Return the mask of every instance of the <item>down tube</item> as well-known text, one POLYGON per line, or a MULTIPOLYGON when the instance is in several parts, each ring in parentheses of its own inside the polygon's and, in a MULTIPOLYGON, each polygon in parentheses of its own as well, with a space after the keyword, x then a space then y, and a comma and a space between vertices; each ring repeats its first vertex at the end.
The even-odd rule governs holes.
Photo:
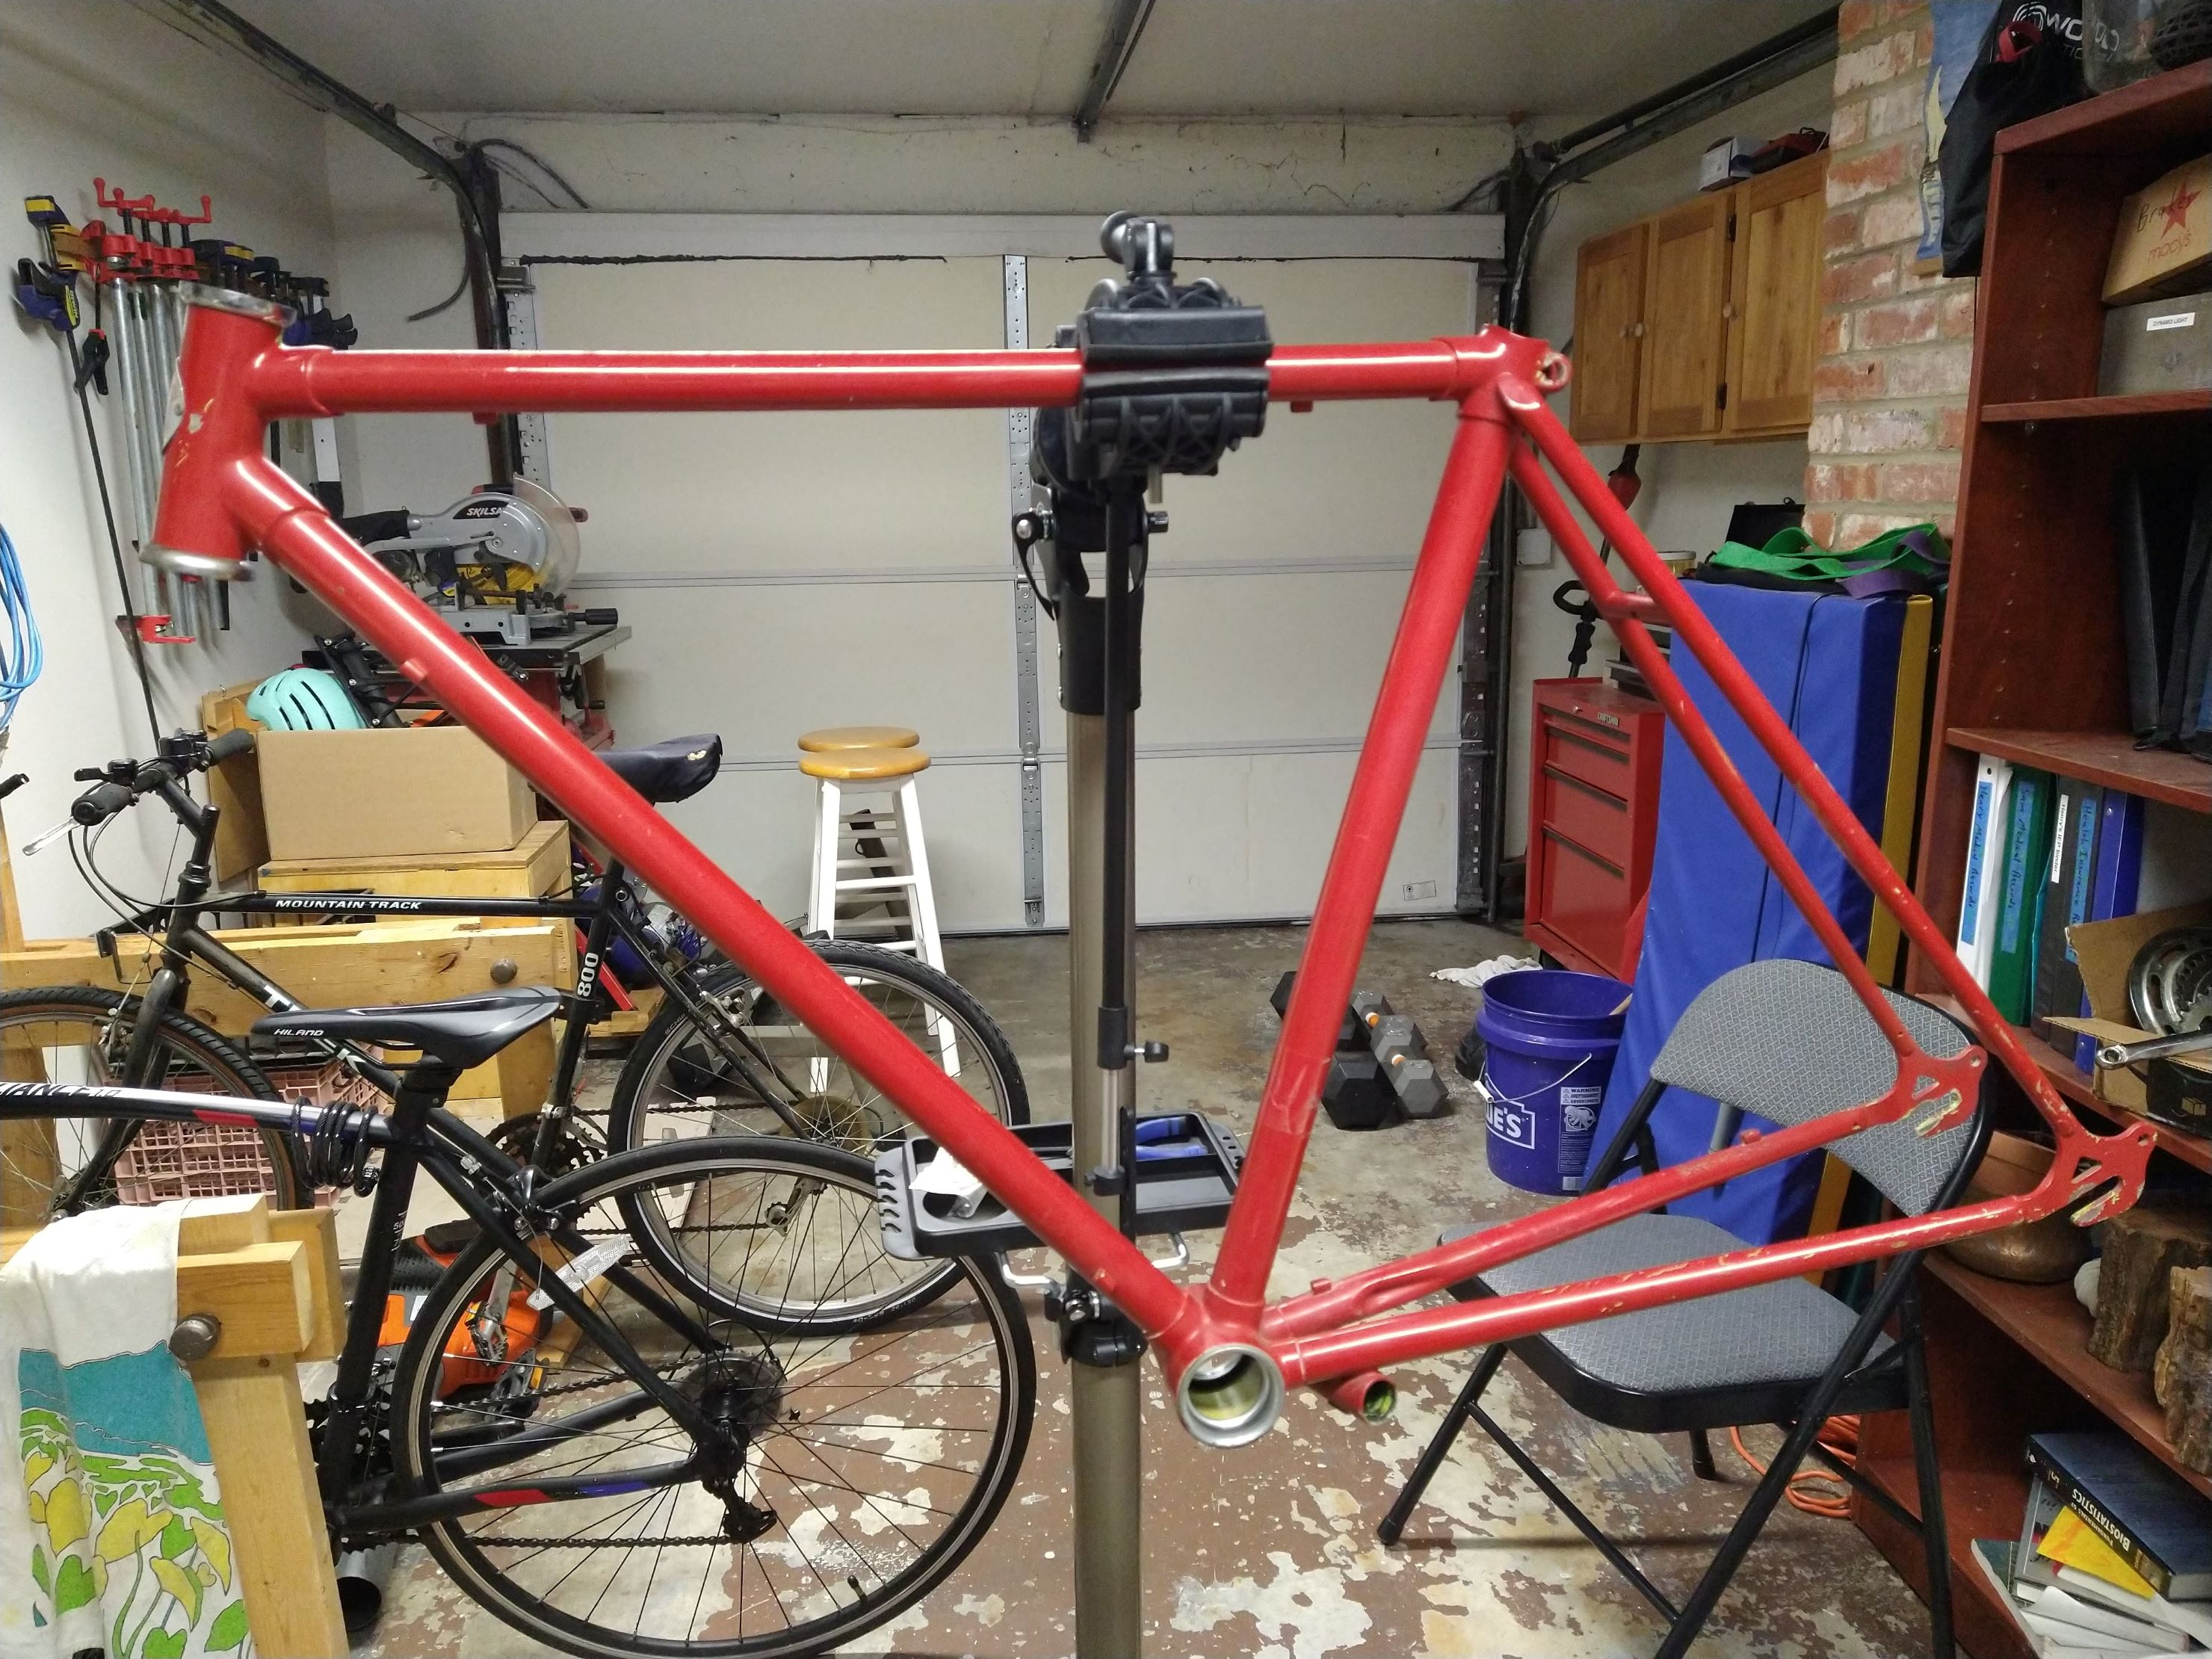
POLYGON ((396 664, 404 676, 431 693, 738 962, 1030 1224, 1035 1231, 1153 1334, 1161 1334, 1196 1313, 1190 1298, 944 1073, 938 1066, 544 711, 523 697, 475 647, 464 643, 343 532, 297 484, 258 458, 228 502, 246 533, 396 664))
POLYGON ((1492 398, 1463 406, 1348 796, 1262 1098, 1208 1296, 1227 1323, 1247 1323, 1257 1318, 1316 1114, 1320 1091, 1442 684, 1451 659, 1502 485, 1510 434, 1492 398))

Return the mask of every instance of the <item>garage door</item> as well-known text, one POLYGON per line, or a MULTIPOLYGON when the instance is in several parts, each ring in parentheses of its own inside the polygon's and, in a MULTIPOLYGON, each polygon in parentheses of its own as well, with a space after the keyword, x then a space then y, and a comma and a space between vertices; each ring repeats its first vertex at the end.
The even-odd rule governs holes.
MULTIPOLYGON (((948 930, 1000 929, 1063 921, 1065 777, 1051 624, 1037 619, 1041 719, 1026 814, 1019 708, 1024 665, 1007 534, 1009 425, 997 411, 548 417, 545 442, 553 487, 587 513, 582 599, 618 607, 636 636, 611 659, 612 717, 629 739, 715 730, 725 735, 727 776, 671 816, 775 911, 802 909, 811 819, 810 784, 795 771, 795 736, 814 725, 893 721, 917 727, 935 761, 922 786, 940 913, 948 930)), ((1170 481, 1170 533, 1155 544, 1139 740, 1139 915, 1146 923, 1303 916, 1310 910, 1450 432, 1449 411, 1421 404, 1273 410, 1267 434, 1229 459, 1218 479, 1170 481)), ((532 259, 538 342, 552 349, 915 349, 1000 346, 1009 337, 1009 276, 1024 283, 1034 341, 1076 313, 1104 262, 976 253, 923 258, 532 259)), ((1443 258, 1309 258, 1184 264, 1267 307, 1279 342, 1419 337, 1467 330, 1475 312, 1474 264, 1443 258)), ((1455 684, 1447 684, 1382 897, 1386 911, 1447 908, 1453 894, 1455 684)))

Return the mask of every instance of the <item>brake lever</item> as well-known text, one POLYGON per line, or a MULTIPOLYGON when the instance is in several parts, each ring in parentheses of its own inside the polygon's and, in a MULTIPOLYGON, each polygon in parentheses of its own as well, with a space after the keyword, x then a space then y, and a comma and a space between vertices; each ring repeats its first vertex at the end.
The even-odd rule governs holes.
POLYGON ((21 855, 27 858, 36 855, 46 847, 62 837, 76 826, 74 818, 66 818, 60 823, 25 843, 21 849, 21 855))

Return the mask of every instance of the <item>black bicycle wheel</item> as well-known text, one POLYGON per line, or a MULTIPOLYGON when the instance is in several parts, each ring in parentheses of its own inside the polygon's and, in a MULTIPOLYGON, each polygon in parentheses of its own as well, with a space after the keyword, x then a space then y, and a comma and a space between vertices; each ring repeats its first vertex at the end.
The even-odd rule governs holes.
MULTIPOLYGON (((581 1285, 646 1362, 744 1443, 743 1471, 718 1494, 698 1482, 626 1488, 623 1472, 684 1460, 689 1435, 565 1317, 528 1307, 538 1262, 514 1264, 482 1239, 462 1254, 417 1310, 393 1381, 392 1435, 400 1477, 414 1494, 470 1486, 512 1490, 566 1477, 602 1477, 606 1491, 473 1513, 423 1528, 423 1539, 445 1571, 480 1604, 534 1639, 576 1655, 796 1656, 821 1654, 890 1620, 937 1586, 981 1539, 1012 1487, 1026 1448, 1035 1403, 1035 1359, 1023 1311, 988 1259, 957 1262, 957 1281, 931 1306, 854 1336, 771 1336, 725 1318, 634 1255, 581 1285), (651 1299, 659 1296, 711 1335, 711 1348, 692 1340, 651 1299)), ((700 1250, 743 1249, 750 1192, 766 1180, 820 1182, 868 1200, 872 1171, 866 1159, 787 1139, 731 1138, 623 1152, 544 1188, 539 1207, 576 1218, 563 1239, 569 1258, 598 1245, 622 1255, 628 1212, 682 1217, 700 1250)))
MULTIPOLYGON (((637 1042, 618 1080, 608 1122, 609 1144, 617 1148, 738 1133, 789 1136, 866 1153, 907 1130, 905 1121, 884 1096, 808 1029, 790 1018, 749 975, 725 962, 705 976, 701 988, 735 1030, 670 1001, 637 1042)), ((799 1189, 766 1206, 787 1253, 817 1259, 793 1266, 801 1290, 785 1297, 769 1270, 744 1283, 711 1275, 702 1264, 669 1247, 651 1216, 636 1218, 640 1243, 664 1272, 688 1278, 705 1302, 764 1329, 857 1329, 915 1308, 954 1283, 957 1271, 945 1261, 900 1262, 880 1252, 875 1212, 822 1188, 799 1189), (834 1292, 805 1281, 846 1257, 848 1237, 873 1265, 834 1292)), ((817 955, 960 1082, 979 1106, 1010 1126, 1029 1121, 1027 1091, 1012 1048, 993 1019, 963 987, 929 965, 858 941, 812 940, 817 955)))
MULTIPOLYGON (((708 1134, 789 1134, 865 1152, 907 1127, 896 1106, 820 1038, 794 1019, 745 971, 726 962, 702 972, 694 983, 723 1018, 700 1017, 671 997, 637 1040, 617 1080, 610 1112, 606 1142, 614 1150, 708 1134)), ((811 940, 817 956, 943 1067, 989 1115, 1011 1126, 1029 1122, 1029 1102, 1018 1061, 1004 1034, 972 995, 943 972, 910 957, 853 940, 811 940)))
MULTIPOLYGON (((149 1204, 182 1197, 264 1193, 276 1208, 296 1208, 309 1201, 289 1133, 255 1127, 148 1121, 137 1124, 112 1175, 83 1194, 87 1209, 124 1202, 149 1204)), ((0 1072, 10 1079, 100 1085, 119 1082, 140 1010, 139 999, 100 987, 28 988, 0 994, 0 1072)), ((173 1009, 161 1021, 155 1064, 145 1086, 276 1101, 283 1098, 253 1060, 222 1035, 173 1009)), ((100 1144, 107 1121, 75 1119, 8 1126, 0 1140, 0 1159, 14 1203, 49 1210, 100 1144)))

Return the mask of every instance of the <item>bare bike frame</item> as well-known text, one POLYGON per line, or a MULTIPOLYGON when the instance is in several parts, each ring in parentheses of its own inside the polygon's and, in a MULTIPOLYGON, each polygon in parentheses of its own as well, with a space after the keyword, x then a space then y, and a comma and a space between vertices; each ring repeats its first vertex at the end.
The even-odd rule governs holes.
POLYGON ((180 360, 181 419, 168 443, 151 561, 179 575, 228 580, 255 549, 309 588, 682 912, 906 1113, 1152 1340, 1191 1431, 1218 1445, 1255 1438, 1279 1412, 1285 1387, 1314 1385, 1356 1410, 1378 1368, 1565 1325, 1863 1261, 2042 1217, 2075 1203, 2083 1225, 2138 1198, 2153 1139, 2142 1125, 2094 1135, 2065 1106, 1897 873, 1546 406, 1568 368, 1546 344, 1502 331, 1400 344, 1279 348, 1267 362, 1268 398, 1297 411, 1322 400, 1425 399, 1455 404, 1457 426, 1352 785, 1213 1273, 1202 1287, 1176 1285, 726 874, 343 532, 313 496, 266 459, 262 434, 271 420, 395 411, 762 411, 1072 406, 1085 370, 1075 349, 889 353, 349 352, 281 346, 282 308, 246 296, 198 289, 180 360), (1265 1292, 1316 1114, 1320 1087, 1493 514, 1510 473, 1704 769, 1898 1055, 1898 1077, 1881 1097, 1796 1127, 1742 1134, 1733 1145, 1633 1182, 1267 1303, 1265 1292), (1864 1129, 1904 1120, 1932 1134, 1967 1115, 1991 1052, 2051 1125, 2057 1155, 2030 1193, 1539 1292, 1392 1314, 1469 1275, 1864 1129), (1921 1051, 1656 646, 1648 623, 1672 629, 1963 1008, 1979 1044, 1948 1060, 1921 1051), (1546 463, 1616 551, 1643 591, 1627 592, 1593 550, 1546 463))

